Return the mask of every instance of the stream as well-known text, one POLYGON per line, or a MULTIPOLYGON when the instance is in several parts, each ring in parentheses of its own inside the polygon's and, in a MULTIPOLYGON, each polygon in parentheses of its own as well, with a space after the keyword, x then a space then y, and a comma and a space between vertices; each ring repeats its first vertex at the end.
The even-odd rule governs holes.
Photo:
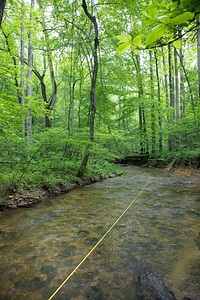
POLYGON ((136 292, 137 277, 146 272, 156 272, 162 275, 166 285, 172 290, 178 300, 187 297, 196 300, 200 300, 200 224, 199 220, 200 212, 200 186, 193 179, 179 177, 161 170, 129 166, 123 168, 124 176, 108 179, 82 188, 76 189, 66 194, 46 199, 41 203, 32 208, 5 211, 0 221, 0 299, 7 300, 47 300, 98 242, 134 199, 136 199, 127 211, 57 293, 52 299, 59 300, 63 299, 78 300, 90 299, 113 300, 132 300, 137 299, 136 292))

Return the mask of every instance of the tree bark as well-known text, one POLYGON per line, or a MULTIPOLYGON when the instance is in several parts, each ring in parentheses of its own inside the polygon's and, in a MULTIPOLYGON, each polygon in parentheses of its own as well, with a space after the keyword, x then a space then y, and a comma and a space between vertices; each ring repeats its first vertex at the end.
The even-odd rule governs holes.
POLYGON ((197 54, 198 70, 198 86, 199 100, 200 102, 200 14, 197 15, 197 20, 196 18, 198 26, 197 29, 197 54))
MULTIPOLYGON (((93 60, 93 64, 91 80, 90 97, 90 141, 93 142, 94 140, 94 126, 95 122, 96 106, 96 86, 98 70, 98 48, 99 44, 98 31, 98 26, 97 22, 96 17, 90 14, 88 10, 87 5, 85 0, 82 0, 82 6, 86 15, 90 20, 94 28, 94 38, 92 50, 93 60)), ((84 156, 80 167, 77 176, 79 177, 83 177, 89 158, 90 152, 91 146, 92 148, 92 143, 89 143, 86 148, 84 156)))
MULTIPOLYGON (((180 108, 181 118, 184 118, 186 115, 186 106, 185 102, 186 104, 185 93, 185 81, 183 69, 184 68, 180 68, 180 108)), ((180 48, 180 65, 183 66, 184 56, 182 51, 180 48)))
POLYGON ((139 107, 139 119, 140 139, 140 149, 141 155, 150 153, 149 152, 149 149, 147 131, 146 118, 145 114, 144 101, 144 91, 142 77, 141 73, 140 56, 137 54, 135 58, 133 56, 133 60, 135 65, 136 71, 137 85, 138 89, 139 107))
POLYGON ((159 72, 158 59, 156 49, 154 53, 155 57, 156 73, 157 85, 157 89, 158 105, 158 116, 159 132, 159 153, 161 153, 163 148, 162 141, 163 137, 162 136, 162 120, 161 103, 161 92, 160 83, 159 72))
POLYGON ((165 93, 166 105, 167 109, 169 106, 169 98, 168 83, 167 68, 166 63, 164 49, 162 48, 163 63, 164 75, 164 89, 165 93))
POLYGON ((5 6, 6 4, 6 0, 0 0, 0 27, 2 22, 5 6))
MULTIPOLYGON (((174 109, 175 104, 175 100, 174 95, 175 97, 174 84, 174 70, 172 56, 172 50, 169 44, 168 47, 168 58, 169 76, 169 91, 170 107, 172 110, 172 112, 170 116, 169 122, 172 124, 174 123, 175 116, 174 109)), ((174 148, 174 143, 175 139, 174 134, 173 135, 170 131, 168 141, 169 151, 172 151, 174 148)))
POLYGON ((94 29, 94 44, 92 49, 93 59, 93 66, 91 82, 90 97, 90 140, 93 141, 94 141, 94 126, 96 110, 96 86, 98 70, 98 53, 97 51, 99 43, 98 34, 98 26, 97 22, 96 17, 91 15, 88 11, 87 5, 85 0, 82 0, 82 6, 86 15, 90 20, 93 25, 94 29))
POLYGON ((153 66, 152 53, 150 49, 149 53, 150 71, 150 88, 151 92, 150 95, 152 103, 151 104, 151 148, 152 154, 155 154, 156 148, 156 134, 155 117, 155 101, 154 97, 155 93, 154 86, 154 70, 153 66))
MULTIPOLYGON (((55 76, 54 67, 53 62, 51 56, 51 52, 48 45, 49 36, 46 27, 45 19, 43 18, 42 23, 41 21, 42 24, 45 40, 46 45, 47 59, 50 77, 52 89, 52 93, 49 99, 48 99, 46 91, 46 87, 44 81, 45 71, 42 76, 40 74, 40 80, 42 91, 43 99, 46 104, 46 110, 45 123, 45 127, 50 128, 51 126, 51 113, 55 105, 57 97, 57 84, 55 76)), ((42 2, 43 1, 38 1, 38 3, 41 9, 43 9, 42 2)))
POLYGON ((178 53, 175 47, 174 49, 174 63, 175 85, 175 118, 176 120, 179 119, 179 108, 180 104, 179 93, 180 95, 179 90, 179 76, 178 65, 178 61, 177 59, 178 53))
MULTIPOLYGON (((22 10, 21 17, 21 37, 20 58, 21 70, 20 75, 21 79, 20 77, 21 83, 20 82, 21 87, 21 96, 19 100, 21 105, 23 106, 25 103, 25 72, 24 68, 25 64, 25 55, 24 35, 24 1, 22 1, 21 6, 21 12, 22 10)), ((22 115, 22 121, 21 119, 22 125, 22 137, 25 137, 26 128, 25 127, 26 125, 25 120, 23 114, 22 115)))
MULTIPOLYGON (((33 60, 33 51, 32 47, 33 41, 33 33, 30 31, 28 35, 29 42, 28 45, 28 81, 29 81, 27 89, 28 103, 28 107, 26 125, 26 134, 27 136, 31 136, 32 126, 32 116, 30 111, 32 94, 32 78, 33 60)), ((35 3, 35 0, 31 0, 31 4, 30 19, 30 24, 32 21, 32 11, 34 7, 35 3)))

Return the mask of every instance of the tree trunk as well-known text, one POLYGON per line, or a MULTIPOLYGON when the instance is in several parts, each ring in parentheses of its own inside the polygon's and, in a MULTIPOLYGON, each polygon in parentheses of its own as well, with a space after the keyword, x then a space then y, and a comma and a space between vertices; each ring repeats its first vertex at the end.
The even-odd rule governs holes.
MULTIPOLYGON (((20 51, 21 51, 20 55, 21 71, 21 75, 20 73, 21 79, 21 91, 20 104, 23 106, 25 103, 25 72, 24 68, 25 64, 25 60, 24 49, 25 49, 24 42, 24 1, 22 1, 21 6, 22 13, 21 16, 21 47, 20 51)), ((26 131, 25 125, 26 126, 24 117, 22 112, 22 121, 21 119, 22 125, 22 137, 25 137, 26 131)))
POLYGON ((133 56, 133 60, 136 70, 136 74, 138 91, 139 105, 139 120, 140 140, 140 151, 142 155, 144 154, 148 154, 149 150, 148 141, 147 131, 146 122, 145 112, 144 103, 144 96, 143 83, 141 73, 140 59, 139 55, 136 55, 135 59, 133 56))
POLYGON ((197 28, 197 54, 198 70, 198 86, 199 100, 200 102, 200 14, 198 14, 197 17, 197 24, 199 24, 197 28))
POLYGON ((160 85, 159 70, 157 54, 156 50, 154 53, 155 57, 156 73, 157 85, 157 89, 158 105, 158 116, 159 132, 159 153, 161 153, 163 148, 162 141, 162 120, 161 103, 161 90, 160 85))
POLYGON ((10 42, 9 38, 9 34, 6 34, 2 28, 2 33, 5 39, 5 43, 6 43, 8 53, 9 53, 11 58, 13 62, 14 76, 15 86, 16 86, 18 102, 20 103, 21 99, 21 96, 19 91, 20 89, 18 78, 18 69, 17 71, 18 66, 18 62, 16 57, 12 52, 12 44, 10 42))
POLYGON ((155 117, 155 101, 154 97, 155 93, 154 86, 154 71, 153 67, 152 54, 151 49, 149 52, 150 70, 150 85, 151 94, 150 92, 151 102, 152 100, 151 105, 151 144, 152 154, 155 154, 156 148, 156 134, 155 117))
MULTIPOLYGON (((181 118, 184 118, 186 114, 186 107, 185 102, 186 104, 185 93, 185 82, 183 70, 184 69, 180 68, 180 108, 181 118)), ((182 67, 184 59, 184 58, 182 50, 180 48, 180 64, 182 67)))
MULTIPOLYGON (((48 45, 49 37, 48 32, 46 28, 45 20, 43 18, 42 22, 43 30, 45 39, 48 65, 51 83, 52 89, 52 93, 49 99, 47 99, 46 88, 45 84, 44 83, 44 74, 43 74, 41 83, 42 85, 42 91, 44 102, 46 103, 46 107, 45 126, 47 128, 51 127, 51 113, 55 105, 57 96, 57 84, 56 82, 54 69, 53 62, 51 56, 51 52, 48 45), (44 88, 45 86, 45 90, 44 88)), ((38 1, 38 3, 41 9, 43 9, 42 5, 42 1, 38 1)))
POLYGON ((192 108, 194 116, 195 116, 195 104, 193 95, 193 91, 190 83, 189 77, 188 77, 186 69, 184 65, 183 56, 181 59, 181 57, 178 53, 177 51, 177 53, 179 57, 181 66, 185 76, 185 78, 187 82, 190 95, 191 103, 192 108))
POLYGON ((47 52, 48 60, 48 64, 50 75, 51 82, 52 88, 52 94, 49 101, 48 101, 46 117, 46 127, 51 127, 51 113, 56 102, 57 94, 57 85, 55 77, 54 69, 53 64, 53 62, 51 58, 50 52, 47 49, 48 53, 47 52))
POLYGON ((169 106, 169 98, 168 83, 167 68, 166 64, 165 55, 163 48, 162 49, 163 61, 164 77, 164 89, 165 93, 166 105, 167 109, 169 106))
MULTIPOLYGON (((198 85, 199 99, 200 102, 200 14, 198 14, 197 17, 197 21, 198 25, 197 30, 197 53, 198 69, 198 85)), ((198 122, 197 127, 196 134, 196 138, 198 142, 199 139, 199 130, 200 122, 198 122)))
POLYGON ((3 16, 3 15, 6 3, 6 0, 1 0, 0 3, 0 27, 2 22, 3 16))
POLYGON ((70 98, 69 108, 68 115, 68 128, 69 134, 72 128, 73 130, 74 124, 74 106, 75 92, 75 88, 76 82, 73 82, 72 86, 70 83, 70 96, 69 94, 70 98))
MULTIPOLYGON (((96 109, 96 86, 98 70, 98 53, 97 51, 99 43, 98 34, 98 25, 95 16, 91 15, 88 11, 87 5, 85 0, 82 0, 82 6, 86 15, 90 20, 94 28, 94 42, 92 50, 93 62, 93 66, 91 79, 90 98, 90 141, 93 142, 94 140, 94 128, 96 109)), ((85 169, 87 165, 89 157, 89 150, 92 146, 92 144, 88 144, 79 170, 77 175, 78 177, 82 177, 84 175, 85 169)))
MULTIPOLYGON (((171 113, 169 122, 172 124, 174 123, 175 116, 174 111, 175 102, 174 95, 175 94, 174 89, 174 70, 172 56, 172 50, 169 44, 168 46, 168 57, 169 75, 169 90, 170 108, 172 109, 172 113, 171 113)), ((170 132, 169 131, 168 143, 169 149, 171 152, 174 148, 174 140, 175 142, 174 134, 170 132)), ((171 131, 171 128, 170 129, 171 131)))
MULTIPOLYGON (((28 46, 28 81, 29 81, 27 89, 28 105, 27 117, 26 124, 26 134, 27 136, 31 136, 32 126, 32 117, 30 112, 32 93, 32 78, 33 60, 33 51, 32 47, 33 41, 33 33, 31 32, 29 32, 28 37, 29 41, 28 46)), ((35 0, 31 0, 31 4, 30 19, 30 24, 32 20, 32 12, 35 2, 35 0)), ((31 30, 32 32, 32 29, 31 30)))
POLYGON ((176 120, 179 119, 179 108, 180 104, 179 93, 179 76, 178 65, 178 61, 177 59, 178 53, 175 47, 174 49, 174 68, 175 74, 174 72, 175 76, 175 118, 176 120))

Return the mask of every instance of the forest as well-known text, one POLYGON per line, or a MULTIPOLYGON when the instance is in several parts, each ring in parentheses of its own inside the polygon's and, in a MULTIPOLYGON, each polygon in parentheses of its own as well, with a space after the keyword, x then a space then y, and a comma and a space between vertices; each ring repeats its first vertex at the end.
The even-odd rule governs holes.
POLYGON ((175 163, 200 167, 200 4, 198 0, 147 0, 107 0, 7 0, 0 3, 0 159, 0 187, 3 203, 6 195, 28 191, 33 194, 37 194, 38 190, 55 191, 56 189, 67 190, 72 183, 80 184, 85 180, 89 179, 94 181, 112 174, 121 172, 113 162, 129 155, 146 155, 155 167, 158 161, 164 164, 175 163))

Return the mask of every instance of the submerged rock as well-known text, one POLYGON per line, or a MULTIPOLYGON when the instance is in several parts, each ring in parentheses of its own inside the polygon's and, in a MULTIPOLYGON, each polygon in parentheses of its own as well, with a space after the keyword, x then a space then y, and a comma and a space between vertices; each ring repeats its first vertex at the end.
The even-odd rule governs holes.
POLYGON ((177 300, 174 295, 172 291, 170 291, 163 281, 160 274, 152 273, 147 273, 138 277, 138 288, 137 292, 139 299, 148 300, 177 300))

